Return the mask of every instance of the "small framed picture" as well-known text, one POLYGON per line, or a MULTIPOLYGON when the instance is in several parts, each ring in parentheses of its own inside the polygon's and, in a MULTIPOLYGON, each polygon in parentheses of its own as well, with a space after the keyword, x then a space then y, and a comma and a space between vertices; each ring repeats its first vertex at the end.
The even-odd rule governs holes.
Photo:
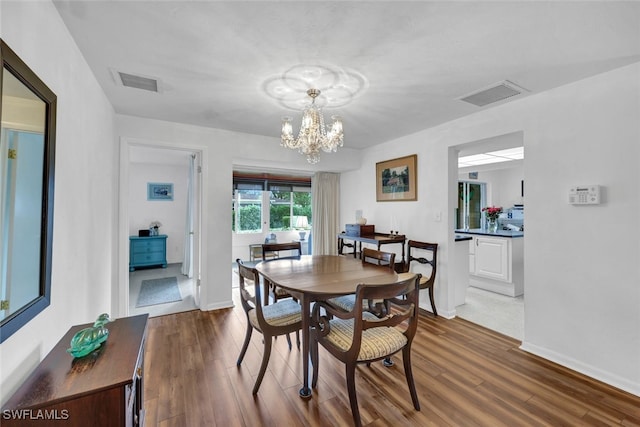
POLYGON ((417 154, 376 163, 376 193, 378 202, 387 201, 417 201, 417 154))
POLYGON ((147 200, 156 201, 173 201, 173 183, 148 183, 147 188, 147 200))

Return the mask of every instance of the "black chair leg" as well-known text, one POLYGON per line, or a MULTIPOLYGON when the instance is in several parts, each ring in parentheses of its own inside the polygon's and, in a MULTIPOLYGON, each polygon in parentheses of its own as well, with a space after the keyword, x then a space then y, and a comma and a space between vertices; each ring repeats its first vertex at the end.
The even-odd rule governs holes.
POLYGON ((272 337, 265 337, 264 343, 265 343, 262 361, 260 369, 252 392, 254 395, 257 394, 266 371, 268 365, 272 344, 272 337))
POLYGON ((290 351, 292 348, 292 344, 291 339, 289 334, 286 334, 286 338, 288 345, 290 351))
POLYGON ((438 316, 435 304, 434 294, 433 287, 430 287, 429 290, 429 296, 432 309, 434 316, 438 316))
POLYGON ((355 427, 361 427, 362 425, 357 399, 355 383, 355 369, 356 365, 355 363, 351 364, 347 363, 346 365, 346 376, 348 393, 355 427))
POLYGON ((412 400, 414 407, 417 411, 420 411, 420 407, 413 377, 412 372, 411 362, 410 355, 410 347, 406 345, 403 349, 403 360, 405 373, 407 382, 410 392, 412 400))
MULTIPOLYGON (((250 340, 250 339, 252 335, 253 327, 248 323, 244 342, 239 356, 237 360, 237 366, 240 366, 247 350, 250 340)), ((249 323, 248 319, 247 320, 249 323)))
POLYGON ((383 360, 383 365, 386 367, 390 367, 394 366, 394 362, 392 361, 390 357, 388 357, 383 360))

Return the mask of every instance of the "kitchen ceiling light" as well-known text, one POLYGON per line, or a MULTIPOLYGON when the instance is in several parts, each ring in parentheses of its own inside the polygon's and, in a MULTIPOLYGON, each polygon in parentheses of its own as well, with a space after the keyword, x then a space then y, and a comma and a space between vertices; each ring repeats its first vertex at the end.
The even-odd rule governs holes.
POLYGON ((459 157, 458 162, 458 167, 460 168, 501 162, 524 159, 524 147, 517 147, 513 148, 495 151, 481 154, 459 157))
POLYGON ((321 109, 315 105, 315 100, 320 94, 320 90, 312 88, 307 91, 308 96, 312 99, 311 103, 304 109, 303 113, 301 126, 297 138, 293 138, 293 130, 290 117, 283 117, 282 123, 281 146, 292 149, 296 149, 302 154, 306 155, 308 162, 312 164, 318 163, 320 159, 320 150, 327 152, 336 152, 338 147, 342 147, 344 138, 341 118, 338 116, 332 116, 333 122, 329 132, 326 131, 324 119, 321 109))

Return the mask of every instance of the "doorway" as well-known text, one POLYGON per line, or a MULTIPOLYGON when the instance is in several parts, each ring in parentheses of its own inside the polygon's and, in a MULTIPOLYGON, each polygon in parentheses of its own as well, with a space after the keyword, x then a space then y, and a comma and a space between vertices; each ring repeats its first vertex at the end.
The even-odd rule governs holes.
POLYGON ((200 258, 200 229, 202 184, 200 176, 202 152, 197 149, 123 139, 121 146, 120 217, 120 282, 118 288, 118 310, 121 316, 146 313, 152 316, 168 314, 195 309, 200 306, 199 285, 202 274, 200 258), (154 237, 150 226, 160 224, 156 232, 165 244, 163 250, 166 263, 135 268, 131 272, 129 266, 131 242, 143 240, 151 233, 150 243, 154 237), (154 198, 147 193, 149 185, 156 186, 160 182, 173 190, 169 197, 154 198))
MULTIPOLYGON (((467 143, 456 147, 458 156, 457 162, 458 166, 456 177, 457 201, 455 223, 456 229, 483 229, 483 221, 482 208, 486 206, 502 206, 505 211, 515 205, 524 206, 524 196, 521 190, 521 184, 524 178, 524 158, 512 159, 506 158, 515 152, 523 153, 524 139, 523 131, 467 143), (497 152, 505 158, 492 159, 497 152), (464 162, 478 161, 473 165, 464 162)), ((469 286, 466 293, 465 303, 456 307, 456 315, 462 318, 519 340, 524 340, 524 295, 514 297, 501 294, 477 287, 469 286)), ((469 267, 471 272, 474 257, 470 254, 469 267)))

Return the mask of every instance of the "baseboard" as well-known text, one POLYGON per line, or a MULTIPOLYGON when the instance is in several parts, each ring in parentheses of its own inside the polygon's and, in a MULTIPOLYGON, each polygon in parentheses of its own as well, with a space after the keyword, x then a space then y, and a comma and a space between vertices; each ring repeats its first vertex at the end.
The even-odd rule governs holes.
POLYGON ((640 396, 640 384, 619 376, 584 363, 548 349, 524 341, 520 347, 522 350, 551 361, 580 373, 637 396, 640 396))
POLYGON ((232 299, 227 301, 217 302, 217 303, 206 305, 208 306, 202 306, 199 308, 203 311, 208 311, 217 310, 221 309, 232 308, 235 306, 232 299))

